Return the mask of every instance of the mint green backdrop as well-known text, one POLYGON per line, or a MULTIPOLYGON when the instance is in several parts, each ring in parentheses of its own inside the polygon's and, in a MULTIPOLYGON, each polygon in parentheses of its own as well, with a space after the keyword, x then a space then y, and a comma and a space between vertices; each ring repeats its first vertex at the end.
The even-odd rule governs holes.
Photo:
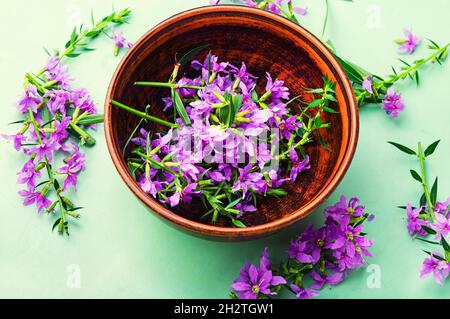
MULTIPOLYGON (((324 205, 309 218, 291 229, 269 238, 238 244, 209 242, 185 235, 163 223, 145 209, 133 196, 118 176, 108 155, 101 126, 97 134, 98 146, 87 151, 88 169, 80 175, 79 192, 73 197, 79 205, 86 207, 81 220, 71 226, 71 238, 61 237, 50 231, 54 219, 44 214, 38 215, 33 208, 24 208, 17 193, 16 174, 24 160, 7 143, 0 143, 1 168, 0 173, 0 297, 43 297, 66 298, 96 297, 143 298, 226 298, 229 286, 245 260, 256 261, 263 247, 268 246, 275 260, 279 260, 288 247, 291 238, 310 222, 320 223, 324 205), (73 286, 71 279, 79 270, 81 277, 80 287, 73 286)), ((410 81, 397 87, 403 91, 407 109, 398 120, 392 120, 375 106, 361 110, 361 132, 356 156, 347 175, 327 204, 335 202, 341 194, 360 197, 376 218, 367 230, 375 241, 371 269, 380 272, 380 287, 373 288, 371 274, 364 269, 353 273, 343 284, 323 290, 321 298, 396 297, 438 298, 450 297, 450 287, 437 286, 430 278, 420 280, 418 272, 423 256, 420 243, 411 239, 406 232, 404 212, 395 207, 418 197, 420 191, 407 172, 417 164, 386 144, 387 139, 413 145, 421 139, 426 145, 441 137, 443 141, 429 164, 430 177, 439 174, 442 199, 450 194, 450 171, 448 167, 450 140, 449 128, 450 108, 450 68, 448 63, 442 67, 432 65, 422 72, 422 83, 419 89, 410 81)), ((394 39, 400 37, 403 28, 413 28, 413 32, 441 43, 449 42, 449 0, 357 0, 353 3, 331 0, 329 35, 341 55, 379 74, 389 73, 391 64, 398 64, 394 39)), ((110 12, 111 2, 82 0, 60 1, 52 0, 34 1, 16 0, 2 2, 0 37, 3 46, 0 52, 1 86, 0 131, 12 133, 14 128, 6 125, 18 117, 13 104, 18 98, 24 73, 40 69, 47 58, 42 48, 62 47, 75 21, 88 21, 92 5, 98 18, 110 12)), ((112 42, 103 36, 92 45, 99 49, 69 63, 70 71, 77 79, 76 84, 89 88, 101 109, 109 81, 120 58, 112 56, 112 42)), ((134 14, 131 23, 122 28, 132 41, 162 20, 180 11, 207 4, 208 0, 124 1, 114 1, 115 8, 132 7, 134 14)), ((317 35, 320 31, 325 8, 322 0, 303 0, 296 3, 308 6, 309 14, 300 21, 317 35)), ((427 54, 423 44, 414 57, 427 54)))

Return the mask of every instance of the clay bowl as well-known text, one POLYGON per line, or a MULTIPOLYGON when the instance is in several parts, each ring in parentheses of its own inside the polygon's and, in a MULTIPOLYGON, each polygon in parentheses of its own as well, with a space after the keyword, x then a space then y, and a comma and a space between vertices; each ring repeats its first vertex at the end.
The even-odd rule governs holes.
MULTIPOLYGON (((307 216, 332 193, 342 179, 350 164, 356 147, 358 135, 358 112, 352 88, 343 70, 334 57, 320 41, 303 28, 284 18, 261 10, 239 6, 215 6, 195 9, 181 13, 164 21, 149 31, 139 39, 118 66, 111 81, 105 103, 105 130, 107 145, 114 164, 123 180, 135 195, 153 212, 167 222, 193 234, 211 239, 228 240, 242 240, 258 238, 280 231, 307 216), (139 120, 136 116, 110 105, 110 100, 114 99, 132 107, 143 109, 148 104, 152 105, 150 114, 163 118, 161 98, 170 93, 158 88, 133 86, 134 81, 166 81, 173 68, 174 58, 205 44, 222 60, 230 61, 236 65, 246 62, 250 72, 261 78, 267 71, 285 81, 293 96, 305 94, 305 88, 322 87, 324 74, 336 82, 336 96, 338 101, 334 107, 339 110, 339 114, 327 114, 323 120, 332 123, 332 128, 322 132, 331 152, 316 144, 308 146, 307 151, 310 156, 312 168, 287 189, 289 194, 281 199, 270 198, 262 201, 258 211, 243 218, 248 228, 234 228, 224 224, 213 226, 199 220, 205 209, 196 203, 173 210, 167 208, 141 190, 129 173, 121 152, 126 140, 139 120)), ((196 57, 203 60, 207 51, 196 57)), ((153 126, 155 131, 160 130, 159 126, 153 126)), ((189 72, 190 67, 181 72, 189 72)), ((313 99, 309 95, 303 99, 313 99)))

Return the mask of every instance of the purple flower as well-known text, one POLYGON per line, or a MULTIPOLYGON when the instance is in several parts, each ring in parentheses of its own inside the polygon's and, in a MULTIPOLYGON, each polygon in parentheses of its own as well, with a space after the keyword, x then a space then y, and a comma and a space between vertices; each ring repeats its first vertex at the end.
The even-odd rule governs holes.
MULTIPOLYGON (((305 8, 300 7, 296 6, 298 7, 293 7, 293 10, 295 13, 300 15, 303 16, 307 14, 307 10, 306 6, 305 8)), ((292 0, 286 0, 287 2, 287 4, 292 4, 292 0)))
POLYGON ((113 31, 112 37, 115 43, 115 46, 119 48, 125 47, 130 48, 132 47, 132 43, 127 42, 125 37, 122 31, 117 33, 113 31))
POLYGON ((313 264, 317 263, 320 257, 321 249, 317 250, 315 249, 311 251, 311 246, 308 242, 304 241, 303 242, 300 237, 299 239, 292 241, 289 251, 289 256, 297 261, 302 264, 313 264))
POLYGON ((291 284, 290 286, 291 290, 295 293, 297 298, 300 299, 309 299, 320 295, 317 291, 310 289, 301 288, 294 284, 291 284))
POLYGON ((446 201, 442 202, 436 202, 436 204, 434 206, 434 211, 435 213, 446 214, 449 209, 450 203, 450 199, 449 197, 446 201))
POLYGON ((447 278, 450 270, 449 265, 446 261, 442 260, 440 260, 434 256, 439 256, 437 255, 430 255, 432 256, 426 258, 423 262, 422 266, 420 270, 420 277, 425 277, 432 273, 434 278, 437 283, 442 285, 443 283, 443 277, 447 278))
POLYGON ((55 73, 57 68, 59 65, 60 60, 59 56, 52 56, 47 60, 46 67, 45 66, 46 71, 51 73, 55 73))
POLYGON ((72 143, 73 150, 73 154, 71 156, 67 161, 67 165, 60 168, 58 172, 62 174, 66 174, 66 177, 64 181, 64 189, 68 189, 71 184, 76 189, 77 179, 77 174, 82 171, 85 167, 85 154, 80 152, 78 147, 76 144, 72 143))
POLYGON ((53 157, 53 153, 60 148, 60 145, 55 138, 48 138, 50 139, 46 139, 42 140, 42 143, 32 148, 30 151, 31 154, 36 154, 36 159, 39 163, 45 156, 47 158, 49 162, 51 162, 53 157))
POLYGON ((42 97, 38 94, 36 86, 32 85, 31 85, 26 88, 24 93, 18 104, 18 108, 22 113, 26 113, 28 112, 30 108, 35 113, 37 113, 37 109, 39 104, 43 101, 42 97))
POLYGON ((22 142, 24 142, 27 138, 23 135, 19 133, 18 134, 10 135, 2 134, 2 137, 8 140, 14 141, 13 142, 13 144, 16 151, 20 151, 22 147, 22 142))
POLYGON ((71 96, 70 99, 72 100, 73 104, 76 108, 78 108, 83 112, 87 112, 91 114, 93 114, 97 113, 97 108, 96 110, 95 104, 90 95, 88 90, 84 88, 75 88, 77 89, 72 89, 70 92, 71 96))
POLYGON ((154 181, 149 177, 145 177, 143 174, 138 182, 138 184, 142 190, 146 193, 151 194, 152 196, 156 198, 157 192, 163 189, 162 184, 162 183, 158 181, 154 181))
POLYGON ((233 282, 231 289, 237 293, 239 299, 256 299, 262 295, 271 296, 277 294, 271 290, 272 288, 286 283, 286 280, 280 276, 273 276, 272 272, 270 268, 270 263, 267 248, 264 251, 260 261, 260 266, 259 268, 252 264, 246 263, 240 272, 240 277, 233 282))
POLYGON ((268 92, 270 91, 270 97, 275 100, 285 99, 285 100, 289 99, 290 94, 288 88, 284 86, 284 81, 278 79, 274 81, 269 73, 266 73, 267 82, 265 90, 268 92))
POLYGON ((67 128, 68 128, 71 121, 71 117, 64 117, 60 120, 62 121, 56 120, 55 119, 54 130, 55 130, 51 135, 52 139, 53 137, 60 145, 68 136, 67 128))
POLYGON ((396 93, 393 87, 390 87, 387 91, 383 101, 383 108, 386 112, 388 116, 389 115, 395 118, 398 116, 399 111, 405 110, 405 106, 401 97, 401 93, 396 93))
POLYGON ((317 290, 321 290, 325 284, 331 285, 335 285, 341 282, 343 278, 343 273, 339 272, 336 272, 329 275, 321 275, 315 271, 312 271, 310 275, 311 277, 315 282, 311 287, 313 289, 317 290))
POLYGON ((66 103, 70 103, 71 96, 69 92, 65 90, 50 90, 43 96, 45 97, 49 97, 49 99, 47 103, 47 106, 52 115, 54 115, 59 111, 64 117, 66 114, 66 103))
POLYGON ((35 170, 36 167, 33 160, 31 159, 27 161, 20 171, 18 173, 18 183, 21 184, 27 184, 29 190, 30 189, 34 189, 34 188, 36 184, 36 178, 40 178, 41 175, 40 172, 35 170))
POLYGON ((263 174, 258 172, 250 173, 253 167, 251 163, 250 163, 243 168, 238 168, 239 174, 238 178, 235 183, 232 190, 235 192, 241 190, 243 195, 241 196, 244 198, 250 188, 251 189, 257 191, 262 189, 266 184, 263 180, 263 174))
POLYGON ((437 239, 439 239, 442 235, 442 237, 446 237, 450 232, 450 223, 447 217, 439 213, 436 213, 434 222, 431 226, 437 233, 435 237, 437 239))
POLYGON ((58 64, 53 65, 55 66, 48 70, 48 79, 51 81, 55 81, 61 88, 66 90, 70 88, 70 84, 73 80, 73 79, 67 72, 67 66, 64 66, 58 63, 58 64))
POLYGON ((329 216, 335 221, 342 226, 342 229, 345 229, 350 222, 351 217, 361 217, 364 213, 364 206, 359 206, 359 199, 355 197, 351 198, 347 205, 347 200, 345 196, 341 196, 340 201, 336 203, 336 204, 326 208, 325 213, 326 216, 329 216))
POLYGON ((372 76, 368 76, 364 78, 362 86, 368 93, 373 94, 373 78, 372 76))
POLYGON ((420 218, 419 215, 422 213, 423 209, 422 207, 417 208, 413 208, 411 204, 409 203, 406 208, 408 224, 407 227, 409 234, 414 235, 412 234, 417 234, 421 236, 426 236, 427 234, 425 230, 424 230, 422 226, 429 226, 429 222, 425 220, 420 218))
POLYGON ((196 190, 196 189, 198 185, 197 183, 192 183, 187 185, 184 189, 179 189, 171 196, 167 199, 167 203, 168 201, 172 207, 177 206, 180 202, 181 201, 189 203, 192 199, 192 195, 193 196, 201 194, 201 191, 196 190))
POLYGON ((304 171, 310 169, 309 158, 307 154, 305 158, 305 159, 301 161, 299 161, 298 155, 294 148, 291 148, 290 151, 289 155, 292 165, 292 167, 290 173, 290 179, 293 183, 296 180, 299 173, 304 171))
POLYGON ((399 48, 399 52, 409 54, 413 54, 421 40, 421 38, 417 36, 416 36, 409 30, 404 30, 404 34, 406 38, 399 41, 397 42, 402 45, 399 48))
POLYGON ((25 198, 24 199, 23 204, 26 206, 28 206, 35 203, 38 211, 39 213, 43 208, 47 208, 51 205, 51 201, 49 200, 39 192, 35 192, 30 190, 21 190, 23 191, 19 191, 19 195, 20 195, 25 198))

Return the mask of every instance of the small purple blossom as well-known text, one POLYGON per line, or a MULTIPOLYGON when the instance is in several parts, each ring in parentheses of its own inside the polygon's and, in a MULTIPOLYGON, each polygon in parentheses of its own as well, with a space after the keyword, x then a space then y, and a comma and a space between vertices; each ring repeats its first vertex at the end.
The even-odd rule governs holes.
POLYGON ((409 203, 406 208, 408 224, 407 227, 409 234, 414 235, 412 234, 417 234, 421 236, 426 236, 427 234, 425 230, 424 230, 422 226, 429 226, 429 222, 428 221, 421 218, 420 217, 421 212, 422 214, 423 208, 424 207, 415 208, 409 203))
POLYGON ((420 270, 420 277, 425 277, 429 275, 429 274, 433 274, 435 281, 439 284, 443 285, 443 278, 447 278, 449 274, 450 268, 449 264, 445 261, 437 258, 435 256, 440 256, 436 254, 428 257, 424 260, 422 266, 420 270))
POLYGON ((38 145, 32 148, 30 151, 31 154, 36 154, 36 159, 37 161, 41 161, 42 159, 47 158, 49 162, 51 162, 53 157, 54 152, 60 148, 60 145, 55 138, 51 138, 47 139, 44 139, 41 144, 38 145))
POLYGON ((387 91, 383 101, 383 108, 386 112, 388 116, 389 115, 395 118, 397 118, 399 112, 405 109, 405 106, 401 97, 401 93, 396 93, 394 88, 390 87, 387 91))
POLYGON ((266 248, 261 258, 259 267, 249 263, 246 263, 240 272, 240 277, 233 282, 231 289, 237 293, 239 299, 257 299, 262 295, 270 296, 278 294, 271 290, 278 285, 286 284, 286 280, 280 276, 273 276, 272 272, 270 268, 270 263, 267 248, 266 248))
POLYGON ((43 101, 42 97, 38 94, 36 86, 32 85, 29 85, 29 86, 25 88, 25 91, 23 95, 18 104, 18 108, 20 112, 25 113, 27 113, 30 109, 35 113, 37 113, 38 107, 39 104, 43 101))
POLYGON ((364 78, 362 86, 368 93, 373 94, 374 94, 373 89, 373 78, 372 76, 368 76, 364 78))
POLYGON ((23 197, 24 197, 23 205, 28 206, 33 204, 36 204, 37 211, 40 212, 43 208, 47 208, 51 205, 51 201, 44 196, 39 192, 35 192, 30 190, 21 190, 23 191, 19 191, 19 195, 23 197))
POLYGON ((293 183, 296 180, 299 173, 304 171, 310 169, 309 157, 310 156, 306 155, 305 159, 301 161, 299 160, 298 155, 294 148, 291 148, 290 151, 289 156, 292 163, 292 167, 290 173, 290 179, 293 183))
POLYGON ((77 174, 84 170, 85 166, 85 154, 80 152, 78 147, 76 144, 72 144, 73 149, 73 153, 67 161, 67 165, 60 168, 58 171, 61 174, 66 174, 66 177, 64 181, 64 189, 68 189, 71 184, 76 189, 77 179, 77 174))
POLYGON ((22 147, 22 143, 27 140, 26 136, 23 135, 23 134, 17 133, 19 134, 9 135, 3 134, 2 137, 13 142, 14 148, 16 151, 20 151, 22 147))
POLYGON ((298 299, 310 299, 312 298, 320 295, 318 292, 312 289, 301 288, 294 284, 291 284, 290 287, 291 289, 295 294, 298 299))
POLYGON ((413 34, 412 31, 408 30, 404 30, 404 34, 406 38, 399 41, 398 41, 401 45, 399 48, 399 52, 409 54, 413 54, 421 40, 421 38, 413 34))
POLYGON ((36 171, 36 166, 33 160, 31 158, 30 160, 26 162, 22 169, 18 172, 18 183, 21 184, 27 184, 29 190, 30 189, 34 189, 34 188, 36 184, 36 179, 41 177, 40 171, 36 171))
POLYGON ((315 290, 320 290, 322 289, 324 285, 328 284, 329 285, 336 285, 340 283, 343 279, 344 275, 340 272, 336 272, 328 275, 322 275, 315 271, 312 271, 311 274, 310 274, 315 283, 310 287, 315 290))

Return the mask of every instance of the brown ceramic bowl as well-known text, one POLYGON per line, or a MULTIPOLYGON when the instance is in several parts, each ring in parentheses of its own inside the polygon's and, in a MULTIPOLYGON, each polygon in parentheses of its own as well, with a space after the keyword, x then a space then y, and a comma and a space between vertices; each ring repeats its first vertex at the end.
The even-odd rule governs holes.
MULTIPOLYGON (((113 161, 120 175, 132 192, 152 211, 164 220, 190 233, 211 239, 242 240, 263 237, 281 230, 305 217, 326 200, 342 179, 350 164, 355 151, 358 135, 358 112, 352 88, 343 70, 334 57, 320 41, 309 32, 285 18, 257 9, 238 6, 214 6, 195 9, 181 13, 164 21, 143 35, 123 59, 115 72, 110 84, 105 103, 105 130, 107 145, 113 161), (295 184, 288 186, 288 194, 285 198, 263 200, 257 212, 244 216, 247 228, 236 228, 223 224, 213 226, 202 222, 199 218, 204 211, 201 205, 194 204, 170 210, 142 191, 129 173, 121 152, 126 140, 139 120, 136 116, 110 105, 110 100, 114 99, 132 107, 143 109, 148 104, 155 106, 151 108, 151 114, 164 118, 160 99, 170 93, 158 88, 133 86, 134 81, 166 81, 172 70, 175 54, 181 55, 206 43, 220 59, 239 65, 244 60, 252 74, 262 78, 266 71, 285 81, 293 96, 305 94, 305 88, 317 88, 323 85, 322 77, 326 75, 336 82, 336 96, 338 101, 335 106, 340 114, 327 114, 324 120, 332 123, 332 128, 321 133, 333 152, 329 152, 319 145, 312 144, 306 148, 311 160, 312 169, 302 174, 295 184)), ((198 58, 204 59, 206 52, 198 58)), ((303 99, 313 98, 307 95, 303 99)))

